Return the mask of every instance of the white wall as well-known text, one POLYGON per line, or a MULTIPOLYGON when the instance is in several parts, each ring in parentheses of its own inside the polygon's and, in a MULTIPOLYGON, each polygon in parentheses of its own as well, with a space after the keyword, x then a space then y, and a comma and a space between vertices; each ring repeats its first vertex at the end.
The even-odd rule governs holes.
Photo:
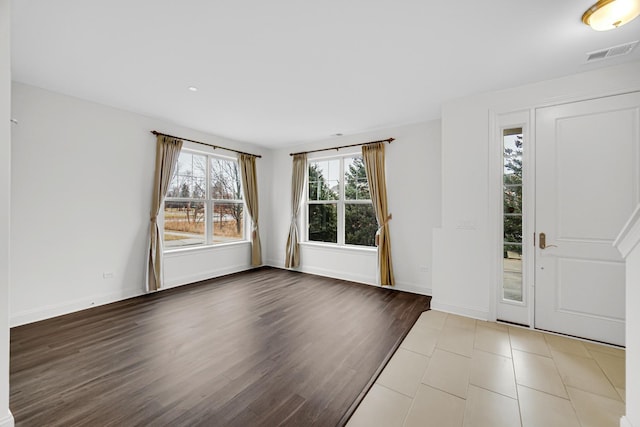
MULTIPOLYGON (((253 145, 228 140, 139 115, 18 83, 13 84, 12 114, 19 122, 13 130, 12 177, 12 213, 11 258, 12 280, 10 301, 12 326, 143 294, 156 138, 149 131, 153 130, 263 155, 257 162, 259 180, 271 173, 269 151, 253 145), (102 273, 113 273, 113 278, 104 278, 102 273)), ((168 287, 250 268, 250 250, 248 242, 227 247, 194 250, 168 256, 165 263, 165 279, 168 287)), ((269 223, 269 202, 264 183, 260 181, 261 224, 269 223)), ((269 227, 260 227, 264 248, 269 242, 269 227)))
POLYGON ((496 187, 489 191, 489 151, 490 120, 493 115, 626 92, 640 89, 640 61, 597 70, 502 91, 487 93, 447 102, 442 109, 442 196, 442 227, 434 231, 434 263, 432 308, 484 319, 495 319, 495 284, 492 278, 499 261, 490 244, 497 233, 497 223, 489 214, 494 202, 501 197, 500 188, 496 187))
POLYGON ((13 419, 9 410, 9 295, 10 273, 10 217, 11 135, 10 121, 11 115, 11 80, 10 57, 10 0, 0 0, 0 427, 8 427, 13 426, 13 419))
POLYGON ((640 299, 640 244, 635 249, 626 259, 627 284, 626 297, 626 314, 627 318, 626 333, 626 398, 626 418, 628 423, 628 427, 640 427, 640 362, 640 319, 640 314, 637 303, 640 299))
POLYGON ((621 418, 620 427, 640 427, 640 365, 638 361, 640 357, 640 312, 637 308, 637 303, 640 299, 640 204, 635 210, 621 231, 614 244, 625 259, 626 267, 626 350, 626 414, 621 418))
MULTIPOLYGON (((383 139, 390 137, 397 138, 394 142, 386 145, 386 170, 389 210, 394 216, 390 223, 393 263, 397 289, 431 295, 431 254, 432 228, 440 225, 440 121, 426 122, 336 138, 276 151, 274 155, 273 180, 271 187, 273 228, 269 249, 269 264, 284 268, 285 250, 290 221, 290 197, 292 158, 289 153, 383 139)), ((301 271, 376 285, 376 250, 338 248, 327 245, 303 244, 301 248, 301 271)), ((340 153, 346 153, 350 151, 341 149, 340 153)), ((351 151, 360 152, 358 148, 351 151)))

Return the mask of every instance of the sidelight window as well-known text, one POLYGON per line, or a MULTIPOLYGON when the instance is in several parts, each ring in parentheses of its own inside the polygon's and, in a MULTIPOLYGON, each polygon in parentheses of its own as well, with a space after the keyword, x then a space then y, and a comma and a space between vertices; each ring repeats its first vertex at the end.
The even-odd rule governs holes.
POLYGON ((523 136, 522 127, 513 129, 504 129, 503 134, 503 159, 504 163, 503 176, 503 298, 507 300, 523 302, 522 258, 523 250, 523 177, 522 171, 523 157, 523 136))

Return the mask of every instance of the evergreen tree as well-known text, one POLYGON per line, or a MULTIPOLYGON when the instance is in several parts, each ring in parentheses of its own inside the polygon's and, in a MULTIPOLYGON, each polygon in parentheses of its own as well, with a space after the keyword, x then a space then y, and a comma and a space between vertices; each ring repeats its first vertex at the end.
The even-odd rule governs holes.
MULTIPOLYGON (((308 220, 309 232, 309 240, 337 243, 337 205, 332 203, 330 204, 309 204, 309 216, 308 220)), ((308 172, 309 176, 309 200, 338 200, 338 194, 332 189, 328 185, 322 171, 316 163, 310 163, 308 172)))
MULTIPOLYGON (((345 243, 350 244, 370 246, 374 246, 375 242, 375 236, 378 226, 372 204, 351 204, 347 202, 345 205, 345 243)), ((354 158, 345 172, 345 200, 366 200, 370 199, 369 185, 367 179, 365 166, 362 157, 359 156, 354 158)))
MULTIPOLYGON (((523 142, 522 135, 517 135, 515 142, 515 149, 509 148, 504 148, 504 197, 503 201, 504 223, 504 241, 509 242, 522 243, 522 156, 523 152, 522 148, 523 142)), ((505 250, 521 253, 521 246, 515 245, 505 245, 505 250)))

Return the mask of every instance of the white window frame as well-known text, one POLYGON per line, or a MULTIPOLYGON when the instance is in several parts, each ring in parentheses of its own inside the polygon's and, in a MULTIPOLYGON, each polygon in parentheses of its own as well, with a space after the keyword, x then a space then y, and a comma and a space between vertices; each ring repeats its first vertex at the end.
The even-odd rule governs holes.
MULTIPOLYGON (((162 224, 162 232, 164 237, 164 205, 167 201, 184 202, 197 202, 204 203, 205 209, 205 223, 204 232, 205 242, 201 244, 167 247, 163 238, 163 252, 167 253, 186 250, 222 246, 248 242, 248 212, 244 199, 215 199, 210 197, 211 193, 211 163, 212 159, 217 159, 235 162, 240 167, 238 160, 234 157, 221 155, 190 148, 182 147, 181 153, 189 153, 195 155, 206 157, 205 192, 205 198, 199 199, 175 197, 165 197, 161 208, 162 224), (215 203, 242 203, 243 217, 242 238, 234 241, 228 242, 217 243, 213 241, 213 212, 215 203)), ((241 181, 241 176, 238 177, 241 181)))
POLYGON ((497 319, 523 325, 533 325, 535 264, 534 260, 533 233, 535 229, 535 126, 533 109, 509 112, 490 112, 491 139, 489 160, 490 204, 490 241, 493 249, 490 253, 491 265, 491 281, 495 297, 490 300, 490 318, 497 319), (522 281, 523 302, 504 299, 503 288, 503 220, 504 189, 503 185, 504 163, 504 147, 503 130, 512 128, 522 128, 524 145, 523 152, 523 197, 522 201, 523 225, 522 257, 523 261, 522 281))
POLYGON ((357 248, 362 249, 375 248, 375 246, 348 244, 345 243, 345 205, 350 204, 372 204, 372 199, 360 200, 345 200, 345 158, 362 157, 361 152, 346 152, 340 155, 324 156, 315 157, 307 159, 305 174, 304 203, 305 207, 304 216, 302 220, 304 232, 304 243, 315 245, 328 245, 336 247, 357 248), (340 159, 340 165, 339 198, 336 200, 323 200, 309 201, 309 164, 315 162, 340 159), (309 240, 309 204, 337 204, 337 243, 309 240))

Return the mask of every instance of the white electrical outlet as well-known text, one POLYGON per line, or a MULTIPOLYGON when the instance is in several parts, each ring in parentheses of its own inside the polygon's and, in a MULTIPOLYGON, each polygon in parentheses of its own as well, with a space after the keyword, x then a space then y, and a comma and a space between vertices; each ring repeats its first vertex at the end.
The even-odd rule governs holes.
POLYGON ((114 273, 112 272, 104 272, 103 275, 103 279, 113 279, 114 275, 114 273))
POLYGON ((421 272, 425 273, 429 271, 429 268, 426 266, 422 266, 419 268, 420 272, 421 272))

